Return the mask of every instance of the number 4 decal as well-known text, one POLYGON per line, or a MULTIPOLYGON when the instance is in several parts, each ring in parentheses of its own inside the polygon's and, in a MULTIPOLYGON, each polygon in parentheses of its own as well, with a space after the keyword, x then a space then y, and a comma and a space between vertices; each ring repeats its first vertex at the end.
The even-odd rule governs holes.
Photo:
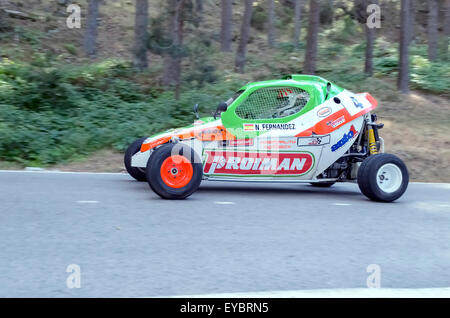
POLYGON ((351 96, 351 98, 355 106, 355 107, 363 109, 364 108, 363 104, 358 101, 355 97, 351 96))

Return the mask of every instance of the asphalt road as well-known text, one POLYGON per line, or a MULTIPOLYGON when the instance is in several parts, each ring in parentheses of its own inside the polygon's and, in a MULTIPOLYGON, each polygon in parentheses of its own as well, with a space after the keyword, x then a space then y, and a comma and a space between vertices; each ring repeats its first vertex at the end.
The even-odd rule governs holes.
POLYGON ((366 199, 355 184, 338 184, 329 189, 317 189, 308 185, 260 184, 204 182, 198 192, 185 201, 165 201, 156 196, 145 183, 136 182, 125 174, 83 174, 27 172, 0 172, 0 297, 135 297, 338 288, 365 288, 369 264, 379 264, 381 287, 392 288, 450 287, 450 184, 411 184, 403 197, 394 203, 375 203, 366 199), (80 267, 80 288, 68 288, 66 281, 70 274, 66 270, 70 263, 80 267))

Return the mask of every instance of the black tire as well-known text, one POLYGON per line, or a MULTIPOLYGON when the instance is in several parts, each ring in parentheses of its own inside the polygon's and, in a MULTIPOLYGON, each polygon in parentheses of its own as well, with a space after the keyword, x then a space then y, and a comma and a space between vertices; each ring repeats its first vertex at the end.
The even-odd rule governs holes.
POLYGON ((198 189, 202 180, 203 174, 203 167, 200 159, 193 149, 185 145, 170 143, 157 148, 151 155, 146 167, 147 180, 151 189, 162 198, 175 200, 180 199, 185 199, 198 189), (175 146, 176 148, 176 154, 184 156, 190 161, 193 170, 193 174, 188 184, 180 188, 171 187, 164 182, 161 175, 161 167, 164 161, 172 155, 172 151, 175 146))
POLYGON ((359 168, 357 179, 359 187, 362 193, 370 199, 375 201, 386 202, 391 202, 402 196, 408 187, 409 180, 409 176, 407 168, 403 161, 395 155, 382 153, 370 156, 364 160, 359 168), (393 172, 388 173, 389 179, 382 173, 387 171, 378 171, 384 166, 383 170, 385 170, 388 165, 393 172), (382 183, 379 185, 378 180, 382 183), (385 189, 382 188, 384 185, 385 189))
POLYGON ((336 183, 334 182, 318 182, 316 183, 311 183, 310 182, 311 186, 315 187, 324 188, 330 187, 336 183))
POLYGON ((138 181, 146 181, 146 177, 145 168, 132 167, 131 164, 131 159, 133 155, 137 153, 140 149, 142 144, 146 138, 146 137, 135 140, 132 144, 130 144, 125 153, 124 158, 124 164, 128 173, 135 179, 138 181))

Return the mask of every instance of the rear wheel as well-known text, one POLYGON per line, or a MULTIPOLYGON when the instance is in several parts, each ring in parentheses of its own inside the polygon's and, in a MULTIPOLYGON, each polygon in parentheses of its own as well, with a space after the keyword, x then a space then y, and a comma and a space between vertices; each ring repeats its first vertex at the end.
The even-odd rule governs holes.
POLYGON ((403 195, 407 188, 409 180, 409 176, 407 168, 401 159, 394 155, 393 154, 382 154, 372 155, 365 159, 358 170, 358 184, 362 193, 372 200, 384 202, 391 202, 397 199, 403 195))
POLYGON ((143 142, 144 142, 146 138, 144 138, 146 137, 135 140, 132 144, 130 144, 125 153, 124 158, 124 164, 128 173, 134 178, 138 181, 146 181, 146 177, 145 168, 137 167, 133 167, 131 164, 131 160, 133 155, 140 151, 141 146, 143 142))
POLYGON ((203 174, 201 162, 199 158, 191 148, 185 145, 177 144, 168 144, 156 149, 152 154, 147 164, 146 174, 148 183, 154 192, 164 199, 184 199, 197 190, 201 182, 203 174))

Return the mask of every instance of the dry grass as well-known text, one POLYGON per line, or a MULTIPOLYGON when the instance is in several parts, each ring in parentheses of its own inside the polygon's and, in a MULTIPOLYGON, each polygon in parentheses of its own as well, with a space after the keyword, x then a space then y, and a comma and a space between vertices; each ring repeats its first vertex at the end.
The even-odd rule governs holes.
POLYGON ((450 182, 450 136, 448 130, 450 126, 450 103, 448 99, 430 95, 422 95, 414 92, 409 96, 404 96, 400 102, 381 103, 379 109, 380 121, 385 123, 385 128, 380 131, 380 135, 385 139, 386 151, 397 155, 405 161, 409 169, 411 180, 416 181, 439 182, 450 182))
POLYGON ((123 154, 109 149, 104 149, 97 152, 89 157, 85 159, 64 164, 60 164, 49 167, 49 169, 54 170, 64 171, 85 172, 122 172, 126 171, 123 162, 123 154))

